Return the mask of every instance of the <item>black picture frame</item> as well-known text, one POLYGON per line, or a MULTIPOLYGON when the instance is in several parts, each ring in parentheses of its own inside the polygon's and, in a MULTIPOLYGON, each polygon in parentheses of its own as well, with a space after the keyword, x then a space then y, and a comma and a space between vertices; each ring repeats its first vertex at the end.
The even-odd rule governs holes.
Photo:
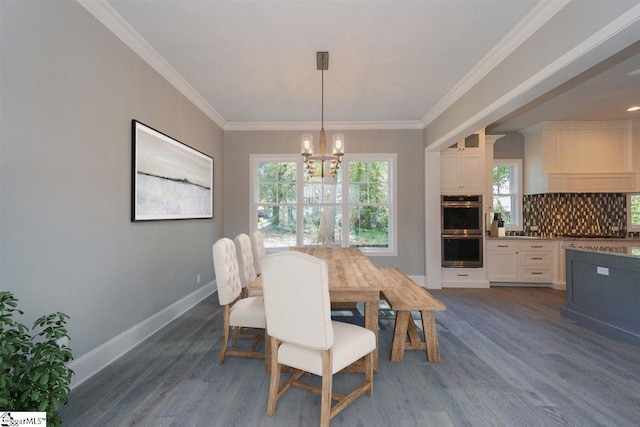
POLYGON ((213 219, 214 180, 213 182, 214 162, 213 158, 173 138, 134 119, 132 123, 132 201, 131 222, 186 219, 213 219))

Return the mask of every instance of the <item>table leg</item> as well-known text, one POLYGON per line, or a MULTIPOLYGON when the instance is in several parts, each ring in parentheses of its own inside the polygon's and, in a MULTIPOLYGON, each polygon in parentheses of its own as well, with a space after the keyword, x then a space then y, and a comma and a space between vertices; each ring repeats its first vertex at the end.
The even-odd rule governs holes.
POLYGON ((376 349, 373 354, 373 368, 375 373, 379 372, 378 371, 378 306, 378 300, 365 301, 365 327, 370 330, 374 332, 376 339, 376 349))
POLYGON ((421 312, 422 316, 423 328, 426 346, 427 358, 429 362, 440 362, 441 360, 435 320, 434 312, 430 310, 425 310, 421 312))

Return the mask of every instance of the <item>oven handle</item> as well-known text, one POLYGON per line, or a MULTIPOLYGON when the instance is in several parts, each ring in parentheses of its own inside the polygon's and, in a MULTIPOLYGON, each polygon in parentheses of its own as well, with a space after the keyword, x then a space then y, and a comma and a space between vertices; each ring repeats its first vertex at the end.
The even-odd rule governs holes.
POLYGON ((482 239, 482 235, 480 231, 479 233, 475 234, 470 234, 464 233, 466 234, 441 234, 442 238, 446 238, 467 239, 482 239))
POLYGON ((442 202, 441 205, 443 208, 448 207, 458 207, 467 208, 478 207, 482 207, 482 202, 442 202))

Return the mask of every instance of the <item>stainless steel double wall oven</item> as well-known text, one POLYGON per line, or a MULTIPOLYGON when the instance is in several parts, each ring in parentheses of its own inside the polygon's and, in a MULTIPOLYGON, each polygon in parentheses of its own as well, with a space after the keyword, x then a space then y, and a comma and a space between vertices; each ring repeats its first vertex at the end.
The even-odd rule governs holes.
POLYGON ((442 267, 474 267, 478 268, 483 266, 483 212, 481 195, 442 195, 441 200, 442 260, 442 267))

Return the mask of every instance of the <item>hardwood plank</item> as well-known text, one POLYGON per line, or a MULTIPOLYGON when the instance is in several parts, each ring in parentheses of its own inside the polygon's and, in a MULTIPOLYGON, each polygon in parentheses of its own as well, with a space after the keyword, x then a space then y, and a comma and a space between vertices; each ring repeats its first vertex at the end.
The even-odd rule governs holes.
MULTIPOLYGON (((446 289, 429 291, 448 308, 435 314, 442 362, 438 364, 427 363, 423 352, 405 352, 403 364, 392 363, 387 357, 380 358, 378 372, 374 377, 374 395, 361 396, 331 421, 332 426, 371 425, 486 426, 541 425, 579 426, 600 425, 634 426, 640 418, 640 347, 605 337, 562 316, 559 309, 564 305, 564 292, 541 288, 501 288, 486 289, 446 289)), ((216 363, 222 334, 222 317, 216 296, 205 300, 86 382, 72 391, 69 404, 61 409, 64 427, 142 425, 179 426, 213 426, 236 425, 284 426, 319 425, 320 396, 295 387, 279 398, 274 417, 266 416, 269 380, 262 360, 229 357, 221 367, 216 363)), ((382 310, 378 319, 378 345, 385 356, 390 351, 395 320, 392 311, 382 310)), ((333 388, 336 393, 347 393, 363 381, 362 374, 340 374, 334 376, 333 388)), ((361 309, 342 313, 342 318, 353 316, 353 323, 365 324, 361 309)), ((305 380, 319 386, 319 378, 310 374, 305 380)), ((248 340, 240 340, 239 345, 250 344, 248 340)))

